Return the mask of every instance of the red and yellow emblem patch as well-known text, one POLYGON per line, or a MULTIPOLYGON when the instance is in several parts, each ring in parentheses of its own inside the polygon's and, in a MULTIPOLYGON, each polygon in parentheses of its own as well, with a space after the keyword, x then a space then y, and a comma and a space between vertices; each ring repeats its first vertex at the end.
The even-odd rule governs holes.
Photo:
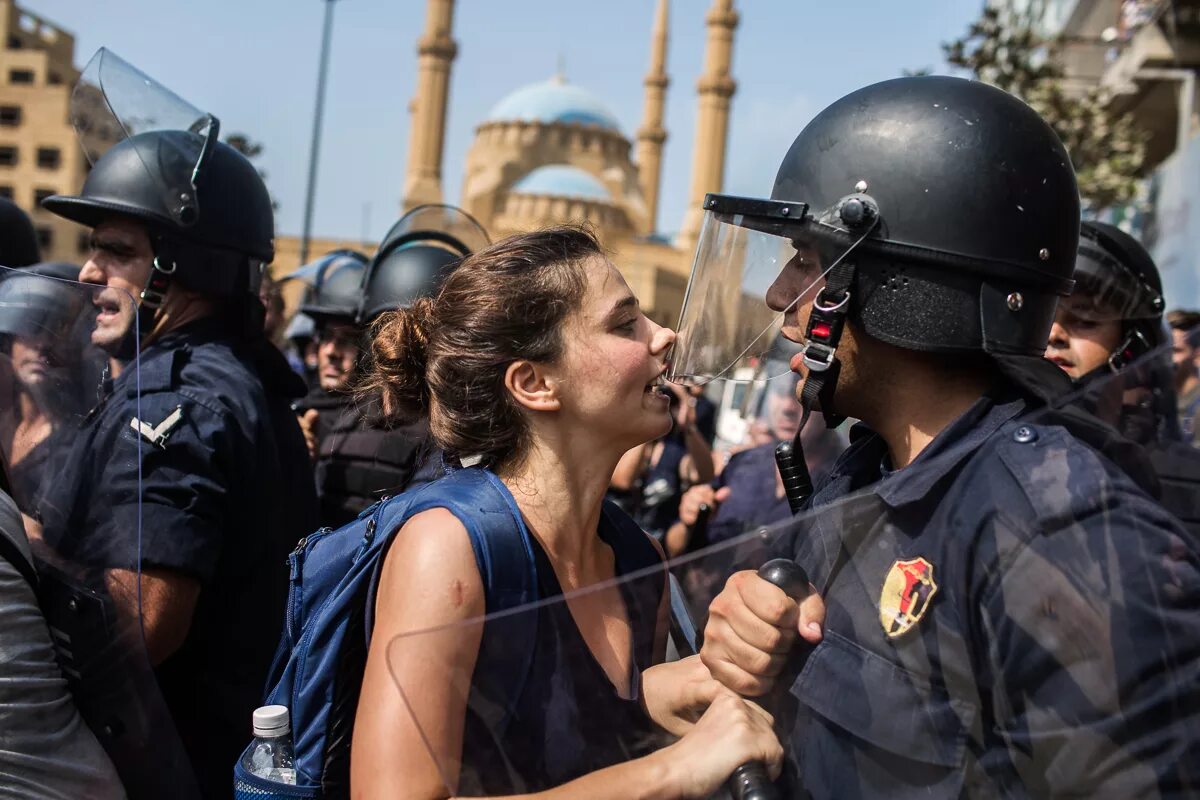
POLYGON ((933 565, 922 557, 909 560, 899 560, 894 563, 885 578, 879 604, 881 623, 886 634, 892 638, 900 636, 909 630, 924 616, 938 587, 933 578, 933 565))

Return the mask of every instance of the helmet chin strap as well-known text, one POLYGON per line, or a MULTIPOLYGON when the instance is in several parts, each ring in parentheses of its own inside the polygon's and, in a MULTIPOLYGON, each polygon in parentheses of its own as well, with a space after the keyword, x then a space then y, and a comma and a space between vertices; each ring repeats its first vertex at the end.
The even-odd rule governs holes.
POLYGON ((145 286, 139 295, 139 301, 137 305, 137 328, 136 335, 132 328, 126 333, 114 356, 121 361, 129 361, 136 355, 140 344, 144 344, 156 325, 174 274, 177 268, 176 262, 162 254, 162 239, 157 239, 154 247, 155 255, 152 262, 152 267, 145 286))
POLYGON ((853 284, 856 271, 855 263, 847 259, 837 264, 827 275, 825 285, 814 300, 806 331, 803 358, 808 372, 799 398, 803 411, 800 428, 802 429, 819 400, 827 426, 836 428, 845 418, 832 412, 832 402, 841 367, 836 351, 842 336, 851 298, 850 288, 853 284))

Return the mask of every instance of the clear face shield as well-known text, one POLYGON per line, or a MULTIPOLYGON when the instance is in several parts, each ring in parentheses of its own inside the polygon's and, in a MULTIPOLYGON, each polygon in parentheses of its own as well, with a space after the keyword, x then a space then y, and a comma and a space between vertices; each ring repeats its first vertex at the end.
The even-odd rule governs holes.
POLYGON ((106 48, 100 48, 84 68, 70 99, 69 116, 85 155, 92 165, 115 145, 142 134, 158 131, 179 131, 195 135, 160 139, 153 148, 137 148, 127 168, 141 168, 158 186, 164 208, 179 225, 194 225, 200 214, 195 187, 205 164, 218 140, 220 125, 216 117, 200 110, 106 48), (152 169, 147 159, 154 159, 156 168, 152 169))
POLYGON ((780 333, 786 327, 788 338, 801 336, 796 308, 814 300, 830 274, 874 229, 878 215, 872 200, 865 195, 851 195, 825 211, 813 212, 803 203, 709 195, 692 271, 678 328, 668 380, 700 386, 716 380, 773 380, 789 373, 788 360, 771 357, 777 352, 780 333))
POLYGON ((460 256, 464 256, 486 247, 491 242, 483 227, 471 216, 457 207, 438 204, 416 206, 394 224, 384 238, 380 250, 394 250, 410 243, 437 244, 445 247, 460 256))

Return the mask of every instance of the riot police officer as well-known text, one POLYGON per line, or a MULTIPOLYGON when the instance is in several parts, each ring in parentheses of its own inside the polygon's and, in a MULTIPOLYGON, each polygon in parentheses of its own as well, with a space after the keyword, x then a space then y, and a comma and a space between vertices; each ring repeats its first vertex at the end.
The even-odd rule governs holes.
POLYGON ((1072 294, 1059 303, 1045 355, 1071 377, 1079 388, 1075 403, 1101 419, 1144 448, 1158 482, 1158 496, 1164 507, 1182 521, 1195 537, 1200 533, 1200 452, 1184 442, 1176 405, 1173 369, 1163 317, 1164 303, 1161 278, 1151 256, 1131 235, 1103 222, 1083 221, 1072 294))
POLYGON ((1200 586, 1196 552, 1171 553, 1182 528, 1110 460, 1072 434, 1073 416, 1052 409, 1065 377, 1041 357, 1059 296, 1070 293, 1078 236, 1079 200, 1070 158, 1048 125, 1019 100, 985 84, 944 77, 913 77, 868 86, 826 107, 798 136, 780 166, 770 200, 710 195, 674 363, 676 376, 720 377, 762 340, 763 314, 746 300, 758 297, 779 314, 785 336, 806 346, 791 366, 804 377, 799 396, 806 411, 862 419, 807 514, 781 539, 824 601, 807 600, 809 612, 751 571, 736 572, 712 604, 701 656, 716 678, 743 694, 763 694, 782 673, 798 632, 812 647, 802 670, 779 689, 799 701, 790 718, 791 761, 805 790, 815 797, 1124 796, 1182 795, 1197 789, 1200 629, 1194 611, 1200 586))
POLYGON ((488 243, 483 229, 466 213, 451 206, 427 205, 412 209, 391 228, 361 279, 346 255, 334 256, 323 270, 311 300, 301 310, 315 320, 317 325, 319 390, 313 390, 298 407, 314 455, 323 526, 340 527, 380 498, 439 476, 441 460, 429 437, 427 422, 421 421, 399 428, 388 428, 376 398, 355 394, 365 336, 378 317, 435 293, 450 270, 465 256, 488 243))
MULTIPOLYGON (((231 766, 246 741, 250 716, 260 697, 282 620, 288 573, 281 566, 295 542, 315 524, 315 494, 302 436, 289 404, 304 391, 302 383, 263 334, 263 308, 257 295, 262 272, 273 255, 273 213, 270 197, 257 171, 242 155, 218 140, 219 121, 191 107, 104 49, 87 67, 75 92, 72 112, 85 149, 108 137, 78 195, 47 198, 47 210, 92 228, 90 252, 78 278, 96 288, 92 343, 110 354, 117 377, 81 427, 56 480, 61 489, 43 508, 44 539, 62 558, 103 570, 121 613, 142 617, 145 645, 161 690, 205 796, 229 796, 231 766), (109 108, 115 119, 97 122, 95 114, 109 108), (134 97, 116 94, 124 87, 136 87, 134 97), (175 127, 137 127, 141 120, 175 127), (140 570, 131 565, 131 552, 142 562, 140 570), (114 131, 128 134, 112 143, 114 131)), ((146 769, 156 769, 153 753, 144 753, 146 769)), ((185 778, 176 779, 182 797, 185 778)))

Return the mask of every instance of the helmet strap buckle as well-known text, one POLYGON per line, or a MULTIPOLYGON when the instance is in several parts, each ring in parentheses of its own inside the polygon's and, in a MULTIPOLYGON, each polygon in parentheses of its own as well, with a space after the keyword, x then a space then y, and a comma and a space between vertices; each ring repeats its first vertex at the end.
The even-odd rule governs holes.
POLYGON ((1110 355, 1107 362, 1109 369, 1114 373, 1119 372, 1135 359, 1154 348, 1140 329, 1133 328, 1116 349, 1110 355))
POLYGON ((804 412, 803 421, 807 421, 812 409, 819 399, 828 426, 839 424, 841 418, 831 411, 831 403, 842 365, 835 354, 842 335, 851 298, 851 288, 857 270, 852 262, 842 261, 832 269, 826 279, 826 283, 814 300, 807 323, 803 358, 808 371, 801 393, 800 401, 804 412))

